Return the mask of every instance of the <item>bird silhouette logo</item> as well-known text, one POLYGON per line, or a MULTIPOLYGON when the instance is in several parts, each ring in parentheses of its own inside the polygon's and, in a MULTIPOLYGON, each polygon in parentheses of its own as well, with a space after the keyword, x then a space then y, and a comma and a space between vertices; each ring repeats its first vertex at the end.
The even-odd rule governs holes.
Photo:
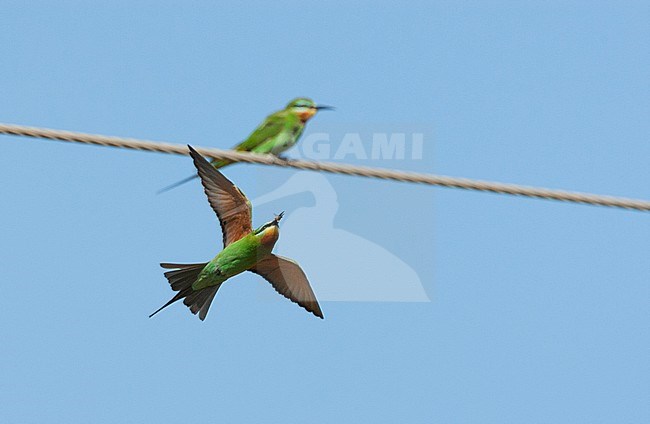
POLYGON ((416 271, 392 252, 382 246, 359 235, 341 228, 335 228, 334 221, 339 205, 335 189, 326 177, 319 173, 300 171, 295 173, 281 185, 275 189, 254 199, 253 203, 258 207, 294 195, 307 192, 313 196, 314 202, 311 206, 303 206, 287 212, 283 221, 283 237, 277 244, 284 251, 291 251, 295 259, 310 271, 312 284, 320 299, 330 301, 429 302, 430 300, 416 271))

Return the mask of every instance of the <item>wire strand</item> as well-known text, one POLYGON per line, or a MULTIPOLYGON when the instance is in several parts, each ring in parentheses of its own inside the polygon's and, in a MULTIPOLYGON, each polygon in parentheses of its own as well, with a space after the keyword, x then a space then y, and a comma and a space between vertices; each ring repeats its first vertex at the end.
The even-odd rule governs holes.
MULTIPOLYGON (((438 186, 546 199, 643 211, 650 211, 650 201, 567 191, 453 177, 418 173, 329 162, 319 162, 299 160, 287 160, 268 155, 211 148, 196 147, 195 149, 204 156, 215 159, 225 159, 235 162, 244 162, 332 173, 431 185, 438 186)), ((186 155, 190 153, 185 145, 83 133, 0 123, 0 134, 73 142, 148 151, 186 155)))

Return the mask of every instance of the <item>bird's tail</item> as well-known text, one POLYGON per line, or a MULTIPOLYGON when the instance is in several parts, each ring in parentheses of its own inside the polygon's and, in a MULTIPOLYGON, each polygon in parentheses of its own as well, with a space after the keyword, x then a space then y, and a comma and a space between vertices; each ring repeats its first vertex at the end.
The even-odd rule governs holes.
POLYGON ((193 175, 191 176, 186 178, 182 180, 170 185, 163 188, 159 190, 156 194, 160 194, 166 192, 170 190, 186 183, 193 180, 194 179, 198 178, 198 175, 193 175))
MULTIPOLYGON (((195 179, 199 176, 195 174, 182 180, 168 186, 157 191, 157 194, 161 194, 186 183, 195 179)), ((224 160, 213 160, 209 163, 216 169, 224 167, 232 163, 232 161, 224 160)))
POLYGON ((180 264, 160 263, 161 267, 172 270, 164 273, 172 289, 178 293, 169 301, 149 316, 150 318, 168 306, 179 300, 184 299, 183 303, 188 306, 193 314, 199 313, 199 318, 204 321, 211 303, 220 285, 212 286, 198 290, 194 290, 192 286, 207 263, 189 264, 180 264))

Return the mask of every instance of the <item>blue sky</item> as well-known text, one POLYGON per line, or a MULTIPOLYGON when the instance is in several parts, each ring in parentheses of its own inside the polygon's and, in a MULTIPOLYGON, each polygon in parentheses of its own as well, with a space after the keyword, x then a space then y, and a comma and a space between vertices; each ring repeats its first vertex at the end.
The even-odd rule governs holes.
MULTIPOLYGON (((190 161, 182 157, 0 136, 2 294, 0 301, 0 421, 9 423, 136 422, 427 422, 454 423, 563 422, 637 423, 650 421, 649 307, 648 214, 340 176, 304 177, 290 170, 239 165, 223 171, 254 200, 294 180, 308 187, 256 207, 253 220, 260 224, 282 209, 289 215, 276 252, 301 260, 316 289, 359 284, 357 292, 407 284, 395 274, 415 275, 430 302, 321 301, 326 320, 320 321, 279 296, 256 275, 240 275, 221 289, 204 323, 177 304, 150 320, 146 316, 172 296, 157 263, 208 260, 220 249, 219 227, 197 183, 157 197, 154 191, 193 172, 190 161), (309 181, 335 193, 335 212, 327 221, 309 181), (296 218, 311 209, 313 218, 296 218)), ((226 148, 241 140, 268 114, 296 96, 308 96, 339 109, 316 116, 304 134, 328 133, 335 147, 345 132, 399 131, 425 134, 422 159, 378 160, 345 157, 351 163, 650 199, 649 3, 645 2, 412 2, 402 6, 379 2, 303 2, 218 4, 214 2, 31 2, 5 1, 0 36, 0 122, 40 126, 226 148)))

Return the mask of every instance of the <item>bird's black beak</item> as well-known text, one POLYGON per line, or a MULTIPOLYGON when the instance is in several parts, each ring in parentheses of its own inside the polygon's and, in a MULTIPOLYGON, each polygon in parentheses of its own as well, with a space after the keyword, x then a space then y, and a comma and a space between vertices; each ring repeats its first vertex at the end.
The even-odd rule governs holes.
POLYGON ((275 219, 274 219, 276 226, 282 218, 285 212, 283 210, 280 214, 276 215, 275 214, 275 219))
POLYGON ((335 107, 326 105, 317 105, 315 108, 318 110, 335 110, 335 107))

